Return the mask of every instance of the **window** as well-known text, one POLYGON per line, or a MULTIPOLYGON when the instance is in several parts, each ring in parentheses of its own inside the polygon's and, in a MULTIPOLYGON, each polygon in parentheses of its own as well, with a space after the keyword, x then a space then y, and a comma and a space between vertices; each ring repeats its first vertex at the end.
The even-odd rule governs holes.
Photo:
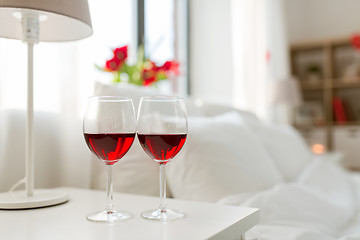
POLYGON ((187 45, 187 9, 187 0, 144 0, 144 35, 146 55, 156 62, 158 64, 162 64, 166 61, 176 59, 180 64, 180 76, 178 76, 170 82, 161 83, 159 87, 162 90, 170 92, 174 92, 181 95, 187 95, 188 91, 188 79, 187 66, 188 62, 187 45))
POLYGON ((175 58, 175 44, 174 13, 174 2, 167 0, 145 0, 145 43, 146 54, 152 58, 156 63, 161 64, 167 60, 175 58))

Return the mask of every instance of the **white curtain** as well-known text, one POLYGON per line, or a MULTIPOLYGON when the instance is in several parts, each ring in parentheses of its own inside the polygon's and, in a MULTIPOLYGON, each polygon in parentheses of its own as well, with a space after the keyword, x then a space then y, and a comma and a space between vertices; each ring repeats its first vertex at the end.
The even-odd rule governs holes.
POLYGON ((231 14, 233 58, 234 87, 233 90, 233 103, 237 107, 251 111, 264 120, 271 120, 269 101, 271 81, 279 80, 289 76, 288 44, 287 43, 286 28, 284 18, 283 0, 231 0, 231 14))
MULTIPOLYGON (((88 187, 90 182, 90 153, 83 140, 81 120, 88 96, 93 94, 93 81, 108 77, 94 68, 94 64, 102 65, 111 53, 111 49, 122 44, 129 44, 132 52, 134 39, 133 0, 106 0, 102 1, 90 0, 89 3, 94 33, 93 37, 75 42, 61 43, 40 43, 34 47, 34 93, 35 125, 35 188, 62 186, 88 187)), ((24 177, 25 167, 25 118, 26 96, 26 46, 18 40, 0 39, 0 192, 6 191, 20 179, 24 177)))
POLYGON ((267 0, 267 17, 266 21, 267 31, 267 48, 270 54, 269 63, 268 61, 269 69, 269 75, 270 79, 274 80, 278 80, 290 77, 289 54, 288 37, 287 30, 285 8, 284 4, 284 0, 267 0))

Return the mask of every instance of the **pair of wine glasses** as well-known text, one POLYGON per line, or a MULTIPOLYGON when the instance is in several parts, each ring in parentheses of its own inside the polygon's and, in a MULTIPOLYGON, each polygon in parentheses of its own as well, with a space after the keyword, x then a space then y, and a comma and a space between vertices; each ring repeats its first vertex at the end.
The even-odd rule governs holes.
POLYGON ((102 222, 114 222, 130 218, 132 214, 125 211, 115 210, 113 206, 113 195, 112 166, 120 160, 128 151, 132 145, 136 135, 144 151, 154 160, 160 165, 160 204, 158 208, 154 210, 150 210, 140 213, 143 218, 163 221, 176 219, 184 217, 184 213, 166 208, 166 184, 165 167, 167 163, 177 155, 186 141, 187 133, 187 120, 185 104, 183 98, 162 96, 142 97, 140 101, 137 118, 136 120, 133 102, 131 98, 123 97, 105 96, 89 97, 86 113, 83 120, 83 131, 85 140, 91 152, 97 156, 105 164, 107 173, 106 185, 107 203, 105 210, 100 211, 87 215, 87 220, 102 222))

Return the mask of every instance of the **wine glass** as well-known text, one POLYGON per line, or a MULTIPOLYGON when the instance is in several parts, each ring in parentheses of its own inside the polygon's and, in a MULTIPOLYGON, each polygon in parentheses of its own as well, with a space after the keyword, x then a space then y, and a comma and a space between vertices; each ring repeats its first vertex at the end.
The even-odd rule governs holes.
POLYGON ((160 204, 158 208, 154 210, 149 210, 142 213, 141 216, 147 219, 167 221, 184 217, 184 213, 166 208, 166 181, 165 168, 168 162, 176 156, 183 146, 186 140, 187 134, 187 121, 186 110, 183 98, 176 97, 156 96, 151 97, 142 97, 140 101, 138 116, 137 120, 138 124, 137 136, 142 147, 149 156, 159 164, 160 170, 160 204))
POLYGON ((112 170, 112 166, 122 158, 128 151, 132 145, 136 134, 136 123, 134 107, 131 99, 126 97, 100 96, 95 96, 88 99, 87 109, 83 121, 83 131, 85 140, 91 152, 97 156, 105 165, 107 178, 106 182, 107 204, 104 210, 92 213, 86 216, 88 220, 100 222, 113 222, 130 218, 133 214, 123 211, 115 210, 112 203, 113 197, 112 170))

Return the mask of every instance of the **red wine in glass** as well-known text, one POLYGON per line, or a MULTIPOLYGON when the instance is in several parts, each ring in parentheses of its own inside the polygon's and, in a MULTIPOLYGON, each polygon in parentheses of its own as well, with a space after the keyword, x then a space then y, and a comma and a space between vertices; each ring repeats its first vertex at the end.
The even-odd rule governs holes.
POLYGON ((88 98, 88 102, 85 114, 83 120, 83 132, 85 141, 89 149, 96 157, 104 162, 106 173, 106 205, 105 209, 88 214, 86 218, 91 221, 112 223, 130 218, 132 214, 126 211, 115 209, 113 205, 113 190, 112 169, 114 164, 124 157, 132 145, 136 134, 136 123, 134 107, 131 99, 127 97, 113 96, 94 96, 88 98))
POLYGON ((132 145, 135 137, 135 133, 84 133, 85 140, 89 148, 98 158, 103 160, 106 165, 112 165, 117 162, 126 154, 132 145))
POLYGON ((160 204, 157 209, 147 210, 141 213, 141 216, 146 219, 164 221, 168 221, 182 218, 186 215, 181 211, 175 210, 167 208, 166 199, 166 175, 165 170, 168 162, 174 158, 182 149, 187 138, 187 120, 185 103, 183 98, 171 96, 152 96, 148 97, 142 97, 140 101, 137 122, 137 134, 139 142, 143 149, 151 159, 155 160, 159 165, 160 204))
POLYGON ((138 138, 141 145, 147 154, 153 159, 158 162, 165 164, 170 160, 176 156, 183 146, 186 140, 187 134, 138 134, 138 138))

